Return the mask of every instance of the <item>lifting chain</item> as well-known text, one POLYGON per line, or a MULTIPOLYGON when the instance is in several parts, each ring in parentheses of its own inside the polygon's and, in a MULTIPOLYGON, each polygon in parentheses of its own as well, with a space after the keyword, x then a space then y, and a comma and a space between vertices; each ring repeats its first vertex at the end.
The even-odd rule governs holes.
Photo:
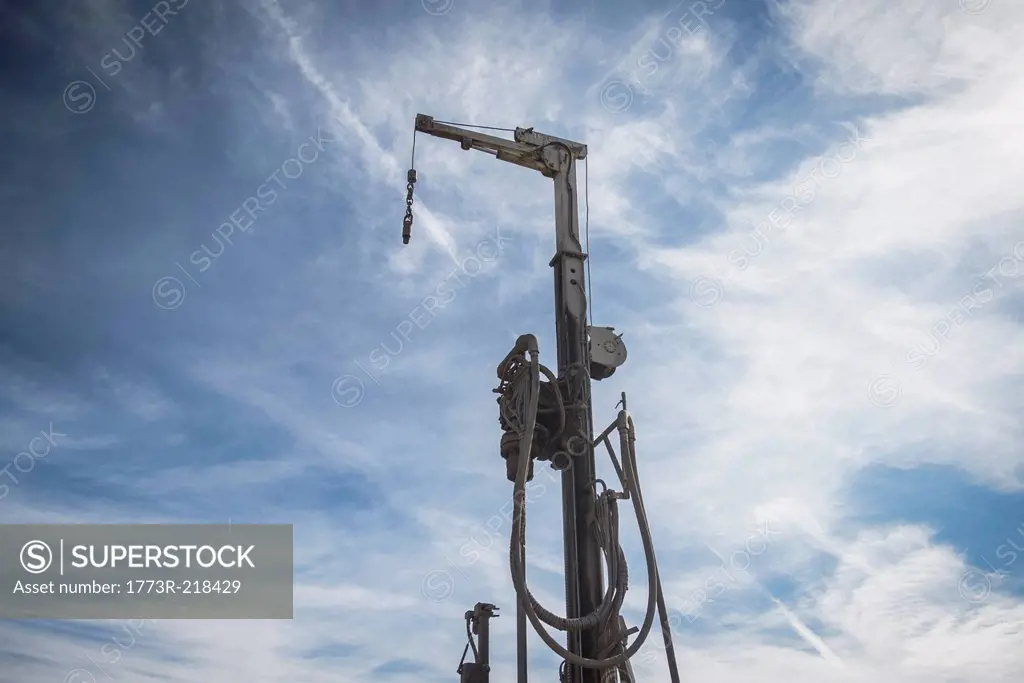
POLYGON ((403 243, 408 245, 411 235, 411 228, 413 221, 413 215, 412 211, 413 199, 414 185, 416 181, 416 170, 411 168, 408 172, 408 177, 406 203, 407 207, 403 223, 403 243))
POLYGON ((413 215, 412 211, 414 187, 417 177, 415 166, 415 155, 416 133, 414 128, 411 161, 410 168, 407 175, 406 213, 403 222, 403 244, 408 244, 411 236, 411 229, 413 221, 413 215))

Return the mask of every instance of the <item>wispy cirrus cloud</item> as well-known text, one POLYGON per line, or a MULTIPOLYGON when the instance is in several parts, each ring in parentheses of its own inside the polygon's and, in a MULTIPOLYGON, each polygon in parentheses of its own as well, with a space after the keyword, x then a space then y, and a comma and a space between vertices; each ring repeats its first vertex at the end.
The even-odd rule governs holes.
MULTIPOLYGON (((640 431, 641 473, 681 661, 693 676, 740 682, 751 674, 808 681, 837 676, 854 681, 1008 680, 1023 663, 1012 633, 1024 622, 1017 563, 1008 563, 1024 479, 1019 476, 1020 279, 1011 274, 1020 223, 1021 146, 1015 104, 1024 89, 1024 64, 1012 46, 1024 13, 1006 2, 716 2, 587 8, 587 16, 531 6, 473 7, 451 2, 375 8, 267 2, 241 10, 190 4, 140 47, 85 117, 66 110, 59 93, 154 9, 104 1, 79 10, 93 19, 73 31, 41 9, 17 22, 64 46, 64 63, 48 65, 49 100, 22 84, 5 90, 2 103, 38 122, 4 144, 23 167, 4 177, 13 226, 0 258, 1 291, 12 321, 0 359, 10 458, 49 424, 69 434, 0 503, 9 521, 260 521, 293 523, 296 530, 296 619, 291 622, 162 622, 104 625, 3 623, 5 670, 29 683, 74 675, 186 681, 230 679, 449 678, 462 648, 462 613, 480 599, 512 608, 503 507, 511 493, 498 452, 494 368, 519 333, 536 333, 551 359, 551 181, 446 141, 419 139, 413 243, 398 241, 414 114, 500 126, 528 126, 589 144, 586 176, 595 323, 614 325, 631 349, 627 365, 594 389, 598 423, 626 390, 640 431), (331 140, 280 200, 248 225, 245 203, 318 129, 331 140), (174 312, 154 306, 154 282, 185 260, 198 251, 212 264, 174 312), (884 373, 899 380, 899 401, 881 409, 872 381, 884 373), (779 523, 767 551, 755 556, 751 530, 767 517, 779 523), (628 107, 607 110, 609 78, 632 88, 628 107)), ((551 492, 530 501, 530 580, 541 601, 557 611, 561 596, 559 514, 553 473, 541 468, 551 492)), ((492 632, 495 681, 515 676, 513 627, 500 621, 492 632)), ((645 598, 642 577, 628 594, 627 619, 638 622, 645 598)), ((535 672, 555 672, 558 662, 538 645, 530 647, 535 672)), ((652 679, 668 679, 653 640, 643 666, 652 679)), ((643 577, 635 531, 624 530, 633 576, 643 577)))

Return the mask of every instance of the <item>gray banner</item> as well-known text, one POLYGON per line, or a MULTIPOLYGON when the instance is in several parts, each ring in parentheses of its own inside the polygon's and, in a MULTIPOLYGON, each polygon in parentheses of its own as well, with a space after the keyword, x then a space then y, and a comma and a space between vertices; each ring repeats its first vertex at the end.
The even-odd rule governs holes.
POLYGON ((293 619, 293 529, 291 525, 0 525, 0 619, 293 619))

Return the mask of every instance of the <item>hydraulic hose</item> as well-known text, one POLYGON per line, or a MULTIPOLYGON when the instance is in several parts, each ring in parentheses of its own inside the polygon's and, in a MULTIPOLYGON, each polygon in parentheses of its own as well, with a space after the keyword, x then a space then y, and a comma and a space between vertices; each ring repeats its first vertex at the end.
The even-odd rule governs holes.
MULTIPOLYGON (((560 657, 571 663, 585 668, 606 669, 620 665, 635 655, 646 641, 654 622, 658 593, 658 574, 650 531, 637 484, 636 463, 633 453, 623 453, 623 486, 630 495, 637 521, 647 564, 649 593, 645 619, 635 641, 623 652, 607 659, 590 659, 568 651, 549 634, 538 612, 537 606, 550 618, 568 626, 590 628, 599 623, 621 604, 625 593, 625 587, 620 591, 616 589, 627 572, 622 571, 618 577, 609 577, 609 591, 601 606, 591 614, 577 619, 559 618, 540 606, 529 591, 525 581, 524 552, 519 552, 526 542, 523 536, 525 521, 525 486, 530 460, 534 430, 536 426, 539 401, 541 368, 537 352, 530 349, 528 402, 526 406, 524 431, 521 440, 513 498, 514 514, 510 546, 510 560, 512 580, 518 597, 528 617, 541 639, 560 657)), ((615 548, 604 548, 610 569, 614 564, 625 570, 625 556, 613 535, 615 548)), ((620 415, 619 428, 633 433, 631 420, 623 419, 624 410, 620 415)))
MULTIPOLYGON (((628 458, 631 463, 631 471, 639 505, 643 511, 646 521, 646 509, 643 501, 641 484, 639 480, 635 448, 635 429, 631 416, 624 410, 620 412, 618 421, 620 425, 624 422, 628 427, 625 433, 620 431, 620 448, 623 452, 624 459, 628 458)), ((670 676, 671 683, 681 683, 671 635, 671 629, 660 578, 659 575, 657 586, 657 606, 670 676)))
MULTIPOLYGON (((568 618, 555 615, 541 605, 527 588, 525 596, 541 621, 561 631, 574 632, 588 629, 603 624, 612 615, 618 613, 628 588, 628 570, 625 556, 618 542, 617 527, 617 509, 611 496, 605 492, 598 501, 595 512, 599 528, 604 534, 598 539, 609 569, 609 585, 600 605, 591 613, 582 617, 568 618)), ((530 409, 529 384, 526 393, 522 391, 522 378, 528 375, 531 366, 527 362, 506 368, 513 376, 510 388, 511 399, 520 415, 504 414, 507 421, 523 430, 527 429, 521 417, 538 414, 530 409)), ((556 391, 559 414, 559 427, 554 436, 562 434, 565 427, 564 401, 556 391)), ((558 381, 548 368, 538 364, 537 369, 554 384, 558 381)), ((525 517, 523 517, 523 529, 520 533, 520 539, 525 536, 525 517)), ((516 546, 510 544, 510 553, 515 552, 516 546)), ((520 547, 522 553, 525 542, 521 540, 520 547)))

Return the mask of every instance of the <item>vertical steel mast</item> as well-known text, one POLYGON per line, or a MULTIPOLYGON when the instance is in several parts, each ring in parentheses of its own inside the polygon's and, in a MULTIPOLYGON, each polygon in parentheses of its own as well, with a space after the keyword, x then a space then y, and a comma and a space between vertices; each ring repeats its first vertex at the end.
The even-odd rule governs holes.
MULTIPOLYGON (((596 477, 596 464, 593 449, 593 428, 589 348, 586 320, 587 302, 583 276, 585 258, 579 237, 578 202, 575 159, 569 150, 556 147, 558 158, 558 170, 554 177, 556 224, 556 252, 550 264, 554 269, 555 303, 558 375, 562 377, 575 377, 582 392, 582 410, 574 422, 586 442, 580 442, 585 452, 574 457, 572 467, 562 472, 564 547, 566 578, 566 615, 573 618, 590 613, 600 605, 604 591, 600 548, 595 535, 590 532, 590 521, 594 515, 596 492, 593 483, 596 477)), ((569 633, 569 650, 588 658, 598 658, 599 638, 595 628, 576 634, 569 633)), ((570 666, 571 682, 598 683, 601 671, 570 666)))
MULTIPOLYGON (((630 683, 636 683, 629 660, 650 633, 657 601, 674 683, 678 682, 668 622, 635 467, 633 422, 625 410, 625 395, 619 417, 595 442, 592 411, 591 381, 607 378, 625 359, 625 348, 612 328, 588 327, 584 269, 586 257, 580 241, 576 162, 587 157, 586 145, 516 127, 512 141, 417 114, 415 131, 460 142, 463 149, 484 151, 503 161, 532 169, 553 180, 555 207, 555 253, 549 264, 553 269, 557 354, 557 378, 537 362, 536 338, 524 334, 499 368, 501 402, 519 390, 511 385, 530 375, 526 355, 531 353, 534 383, 544 371, 551 381, 532 392, 533 417, 525 421, 534 427, 508 426, 503 412, 502 456, 506 458, 508 478, 519 488, 532 477, 533 459, 550 461, 553 468, 561 470, 566 598, 566 618, 556 617, 538 605, 525 586, 525 536, 525 502, 517 502, 511 561, 518 599, 517 623, 519 683, 526 683, 526 624, 528 616, 541 638, 566 661, 563 683, 609 683, 611 673, 630 683), (618 612, 626 589, 625 559, 618 541, 618 515, 614 503, 620 499, 632 500, 647 556, 650 594, 644 625, 636 642, 627 649, 626 638, 638 629, 627 630, 618 612), (597 494, 595 446, 606 444, 625 491, 597 494), (617 461, 607 436, 617 427, 621 436, 623 467, 617 461), (564 650, 545 632, 542 621, 568 633, 564 650), (606 594, 602 560, 608 561, 611 584, 606 594), (538 403, 547 400, 544 420, 538 419, 538 403), (526 453, 528 467, 516 453, 526 453), (517 537, 523 545, 516 550, 517 537)), ((408 243, 411 235, 413 190, 416 181, 414 141, 413 166, 408 176, 403 242, 408 243)), ((476 665, 459 665, 464 683, 486 683, 490 668, 486 657, 476 665)), ((485 652, 486 627, 480 633, 480 653, 485 652)), ((476 610, 493 609, 493 604, 479 603, 476 610)), ((470 633, 469 644, 478 653, 470 633)))

